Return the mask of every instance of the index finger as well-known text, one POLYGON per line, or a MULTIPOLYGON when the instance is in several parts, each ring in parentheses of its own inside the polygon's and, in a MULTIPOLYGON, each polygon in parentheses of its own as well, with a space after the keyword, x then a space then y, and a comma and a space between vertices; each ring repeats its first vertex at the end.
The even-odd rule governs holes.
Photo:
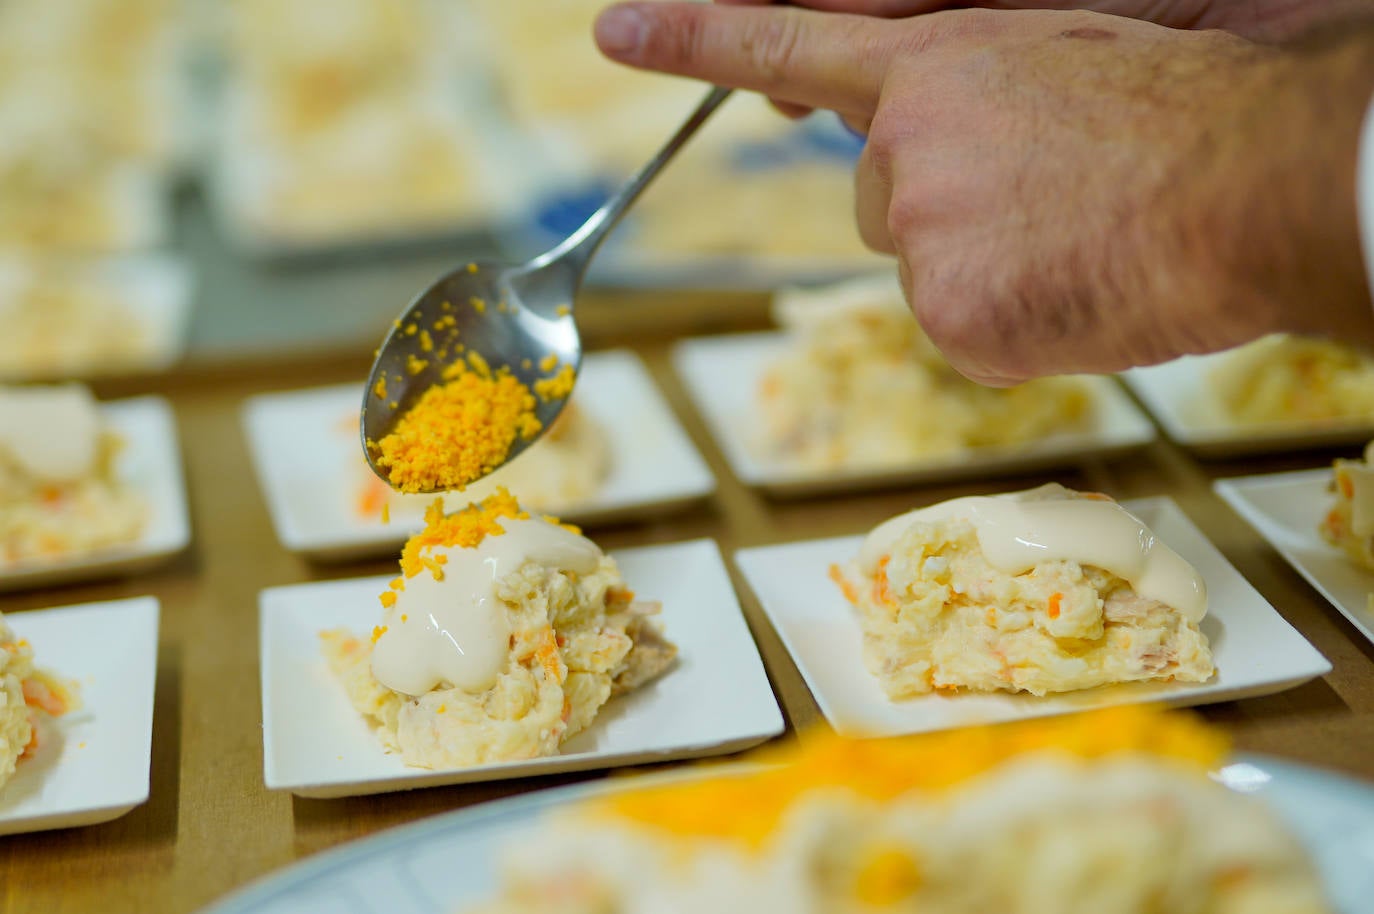
POLYGON ((700 79, 715 84, 756 91, 786 102, 811 107, 870 114, 876 106, 883 81, 900 44, 892 23, 868 17, 821 13, 790 7, 716 5, 691 2, 635 2, 618 4, 603 12, 596 22, 595 35, 600 49, 610 58, 631 66, 700 79))

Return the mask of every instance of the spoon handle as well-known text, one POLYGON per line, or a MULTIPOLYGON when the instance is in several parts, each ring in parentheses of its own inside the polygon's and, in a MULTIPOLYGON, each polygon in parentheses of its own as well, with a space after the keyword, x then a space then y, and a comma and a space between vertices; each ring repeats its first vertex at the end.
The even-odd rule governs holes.
POLYGON ((562 243, 530 263, 531 271, 556 262, 579 280, 591 258, 628 208, 706 120, 732 92, 730 88, 713 87, 693 113, 654 157, 615 193, 578 229, 562 243))

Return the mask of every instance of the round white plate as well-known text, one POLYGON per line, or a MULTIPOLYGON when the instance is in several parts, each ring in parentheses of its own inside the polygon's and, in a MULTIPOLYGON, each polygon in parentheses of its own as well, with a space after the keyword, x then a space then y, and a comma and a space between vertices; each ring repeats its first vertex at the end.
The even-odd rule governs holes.
MULTIPOLYGON (((311 859, 254 884, 205 909, 205 914, 338 914, 449 914, 491 896, 496 888, 495 858, 508 838, 554 808, 594 793, 619 789, 627 782, 614 780, 541 792, 447 814, 383 833, 311 859)), ((1340 914, 1360 914, 1374 895, 1374 787, 1338 775, 1262 757, 1242 757, 1219 774, 1233 789, 1262 796, 1298 835, 1316 859, 1335 907, 1340 914)))

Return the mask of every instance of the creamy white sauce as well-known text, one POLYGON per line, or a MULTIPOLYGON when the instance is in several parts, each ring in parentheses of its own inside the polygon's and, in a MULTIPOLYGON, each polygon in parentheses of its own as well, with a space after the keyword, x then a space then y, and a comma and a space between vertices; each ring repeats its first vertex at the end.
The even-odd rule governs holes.
POLYGON ((97 405, 87 388, 76 384, 57 386, 0 388, 0 449, 30 477, 44 483, 62 483, 73 482, 92 475, 97 459, 100 429, 100 418, 97 405))
POLYGON ((496 582, 530 561, 583 575, 596 571, 603 553, 588 539, 540 519, 521 520, 502 518, 499 523, 506 533, 486 536, 476 548, 438 547, 426 553, 431 556, 446 555, 442 580, 436 580, 429 569, 407 579, 394 605, 384 612, 385 631, 376 642, 372 656, 372 673, 382 685, 404 694, 418 696, 439 687, 454 687, 471 692, 482 692, 494 685, 507 660, 511 631, 506 609, 495 593, 496 582))
POLYGON ((1354 461, 1342 462, 1339 472, 1344 474, 1351 484, 1352 533, 1357 537, 1364 538, 1374 536, 1374 464, 1371 460, 1374 456, 1374 441, 1366 449, 1364 464, 1354 461))
POLYGON ((1206 583, 1190 564, 1153 534, 1145 524, 1114 502, 1071 497, 1064 487, 1049 486, 1002 496, 979 496, 960 498, 904 514, 883 523, 866 538, 860 553, 860 563, 865 573, 874 574, 882 557, 891 553, 898 539, 915 523, 965 517, 974 527, 981 550, 991 566, 1007 574, 1023 574, 1042 562, 1069 561, 1101 568, 1129 582, 1139 595, 1168 605, 1196 623, 1207 613, 1206 583))

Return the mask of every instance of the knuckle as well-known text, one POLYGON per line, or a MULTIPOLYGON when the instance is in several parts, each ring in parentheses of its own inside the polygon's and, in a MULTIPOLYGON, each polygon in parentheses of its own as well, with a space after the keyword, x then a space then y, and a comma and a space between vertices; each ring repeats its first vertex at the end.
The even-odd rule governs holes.
POLYGON ((741 35, 742 49, 754 69, 765 79, 771 82, 782 79, 789 73, 801 39, 801 20, 790 10, 781 10, 778 15, 765 17, 741 35))
POLYGON ((700 10, 694 9, 689 5, 666 5, 654 11, 656 20, 653 28, 649 29, 645 41, 646 56, 671 70, 679 70, 690 67, 702 59, 705 47, 706 25, 700 10))
POLYGON ((887 214, 887 231, 897 244, 905 248, 910 247, 921 229, 923 221, 922 216, 923 209, 918 198, 911 192, 893 193, 887 214))

